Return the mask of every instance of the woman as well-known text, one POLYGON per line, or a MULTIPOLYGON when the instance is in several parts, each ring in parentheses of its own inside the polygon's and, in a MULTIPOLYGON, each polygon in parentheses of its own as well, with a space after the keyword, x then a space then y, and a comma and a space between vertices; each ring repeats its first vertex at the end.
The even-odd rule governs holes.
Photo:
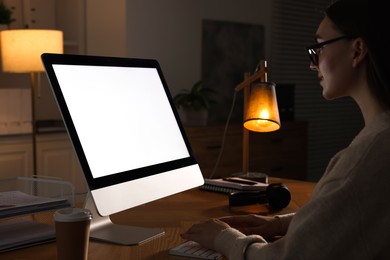
POLYGON ((197 241, 204 246, 217 250, 231 259, 380 259, 390 259, 390 217, 390 119, 390 43, 385 39, 389 16, 384 5, 385 1, 377 0, 339 0, 328 7, 316 33, 316 44, 307 48, 311 60, 310 69, 316 72, 323 90, 324 98, 330 100, 346 96, 352 97, 358 105, 363 115, 365 126, 348 147, 336 154, 330 162, 322 178, 317 184, 310 201, 295 214, 282 215, 272 218, 253 215, 225 217, 220 219, 214 219, 194 225, 181 236, 185 239, 197 241), (273 241, 278 235, 283 237, 273 241))

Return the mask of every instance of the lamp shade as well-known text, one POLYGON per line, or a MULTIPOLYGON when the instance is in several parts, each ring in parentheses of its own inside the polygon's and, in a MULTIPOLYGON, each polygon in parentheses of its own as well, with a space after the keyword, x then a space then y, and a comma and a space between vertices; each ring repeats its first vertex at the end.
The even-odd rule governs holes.
POLYGON ((251 86, 250 93, 249 104, 247 105, 246 112, 244 116, 244 127, 250 131, 261 132, 269 132, 278 130, 280 127, 280 121, 277 101, 275 88, 275 84, 271 82, 257 82, 251 86))
POLYGON ((1 44, 2 66, 4 72, 25 73, 45 71, 41 59, 41 53, 63 53, 63 32, 56 30, 18 29, 16 30, 7 30, 1 31, 1 44))

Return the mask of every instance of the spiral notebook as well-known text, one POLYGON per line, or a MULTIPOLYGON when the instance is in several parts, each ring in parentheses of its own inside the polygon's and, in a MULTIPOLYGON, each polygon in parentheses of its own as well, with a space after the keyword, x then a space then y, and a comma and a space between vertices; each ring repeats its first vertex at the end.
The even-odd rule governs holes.
POLYGON ((242 191, 265 191, 269 184, 266 183, 255 181, 237 177, 229 177, 227 178, 209 179, 205 178, 205 183, 199 187, 200 189, 210 191, 224 193, 228 194, 233 192, 242 191))

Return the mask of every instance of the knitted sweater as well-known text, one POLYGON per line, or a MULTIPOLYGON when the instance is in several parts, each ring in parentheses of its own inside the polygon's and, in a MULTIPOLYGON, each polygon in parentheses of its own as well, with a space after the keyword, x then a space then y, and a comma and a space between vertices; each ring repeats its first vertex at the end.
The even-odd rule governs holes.
POLYGON ((225 229, 216 238, 214 242, 216 249, 226 255, 230 260, 249 259, 306 259, 310 260, 333 259, 390 259, 390 113, 384 113, 373 120, 370 124, 365 126, 348 147, 336 154, 331 160, 323 176, 317 184, 310 200, 294 215, 280 216, 284 223, 289 223, 286 235, 282 238, 272 243, 268 243, 259 236, 247 236, 232 228, 225 229))

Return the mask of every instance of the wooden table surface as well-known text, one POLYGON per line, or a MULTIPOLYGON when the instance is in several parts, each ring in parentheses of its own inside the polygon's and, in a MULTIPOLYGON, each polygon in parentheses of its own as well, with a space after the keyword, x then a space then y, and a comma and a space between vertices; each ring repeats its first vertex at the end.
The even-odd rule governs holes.
MULTIPOLYGON (((139 245, 133 246, 123 246, 90 240, 88 259, 102 259, 106 260, 110 259, 184 259, 186 258, 169 255, 168 250, 173 247, 185 241, 180 238, 180 234, 186 230, 193 224, 201 220, 229 215, 244 214, 252 214, 270 215, 294 212, 306 203, 310 197, 315 183, 292 180, 274 178, 270 178, 270 183, 277 182, 282 182, 286 184, 292 195, 292 199, 289 206, 280 211, 271 211, 265 204, 256 204, 238 207, 228 207, 228 195, 194 189, 187 191, 115 214, 111 218, 112 222, 119 224, 144 227, 161 228, 165 231, 165 235, 139 245)), ((26 248, 0 253, 0 259, 16 259, 43 259, 56 259, 57 255, 55 242, 44 244, 26 248)), ((52 219, 50 213, 42 213, 36 218, 47 219, 52 219)))

